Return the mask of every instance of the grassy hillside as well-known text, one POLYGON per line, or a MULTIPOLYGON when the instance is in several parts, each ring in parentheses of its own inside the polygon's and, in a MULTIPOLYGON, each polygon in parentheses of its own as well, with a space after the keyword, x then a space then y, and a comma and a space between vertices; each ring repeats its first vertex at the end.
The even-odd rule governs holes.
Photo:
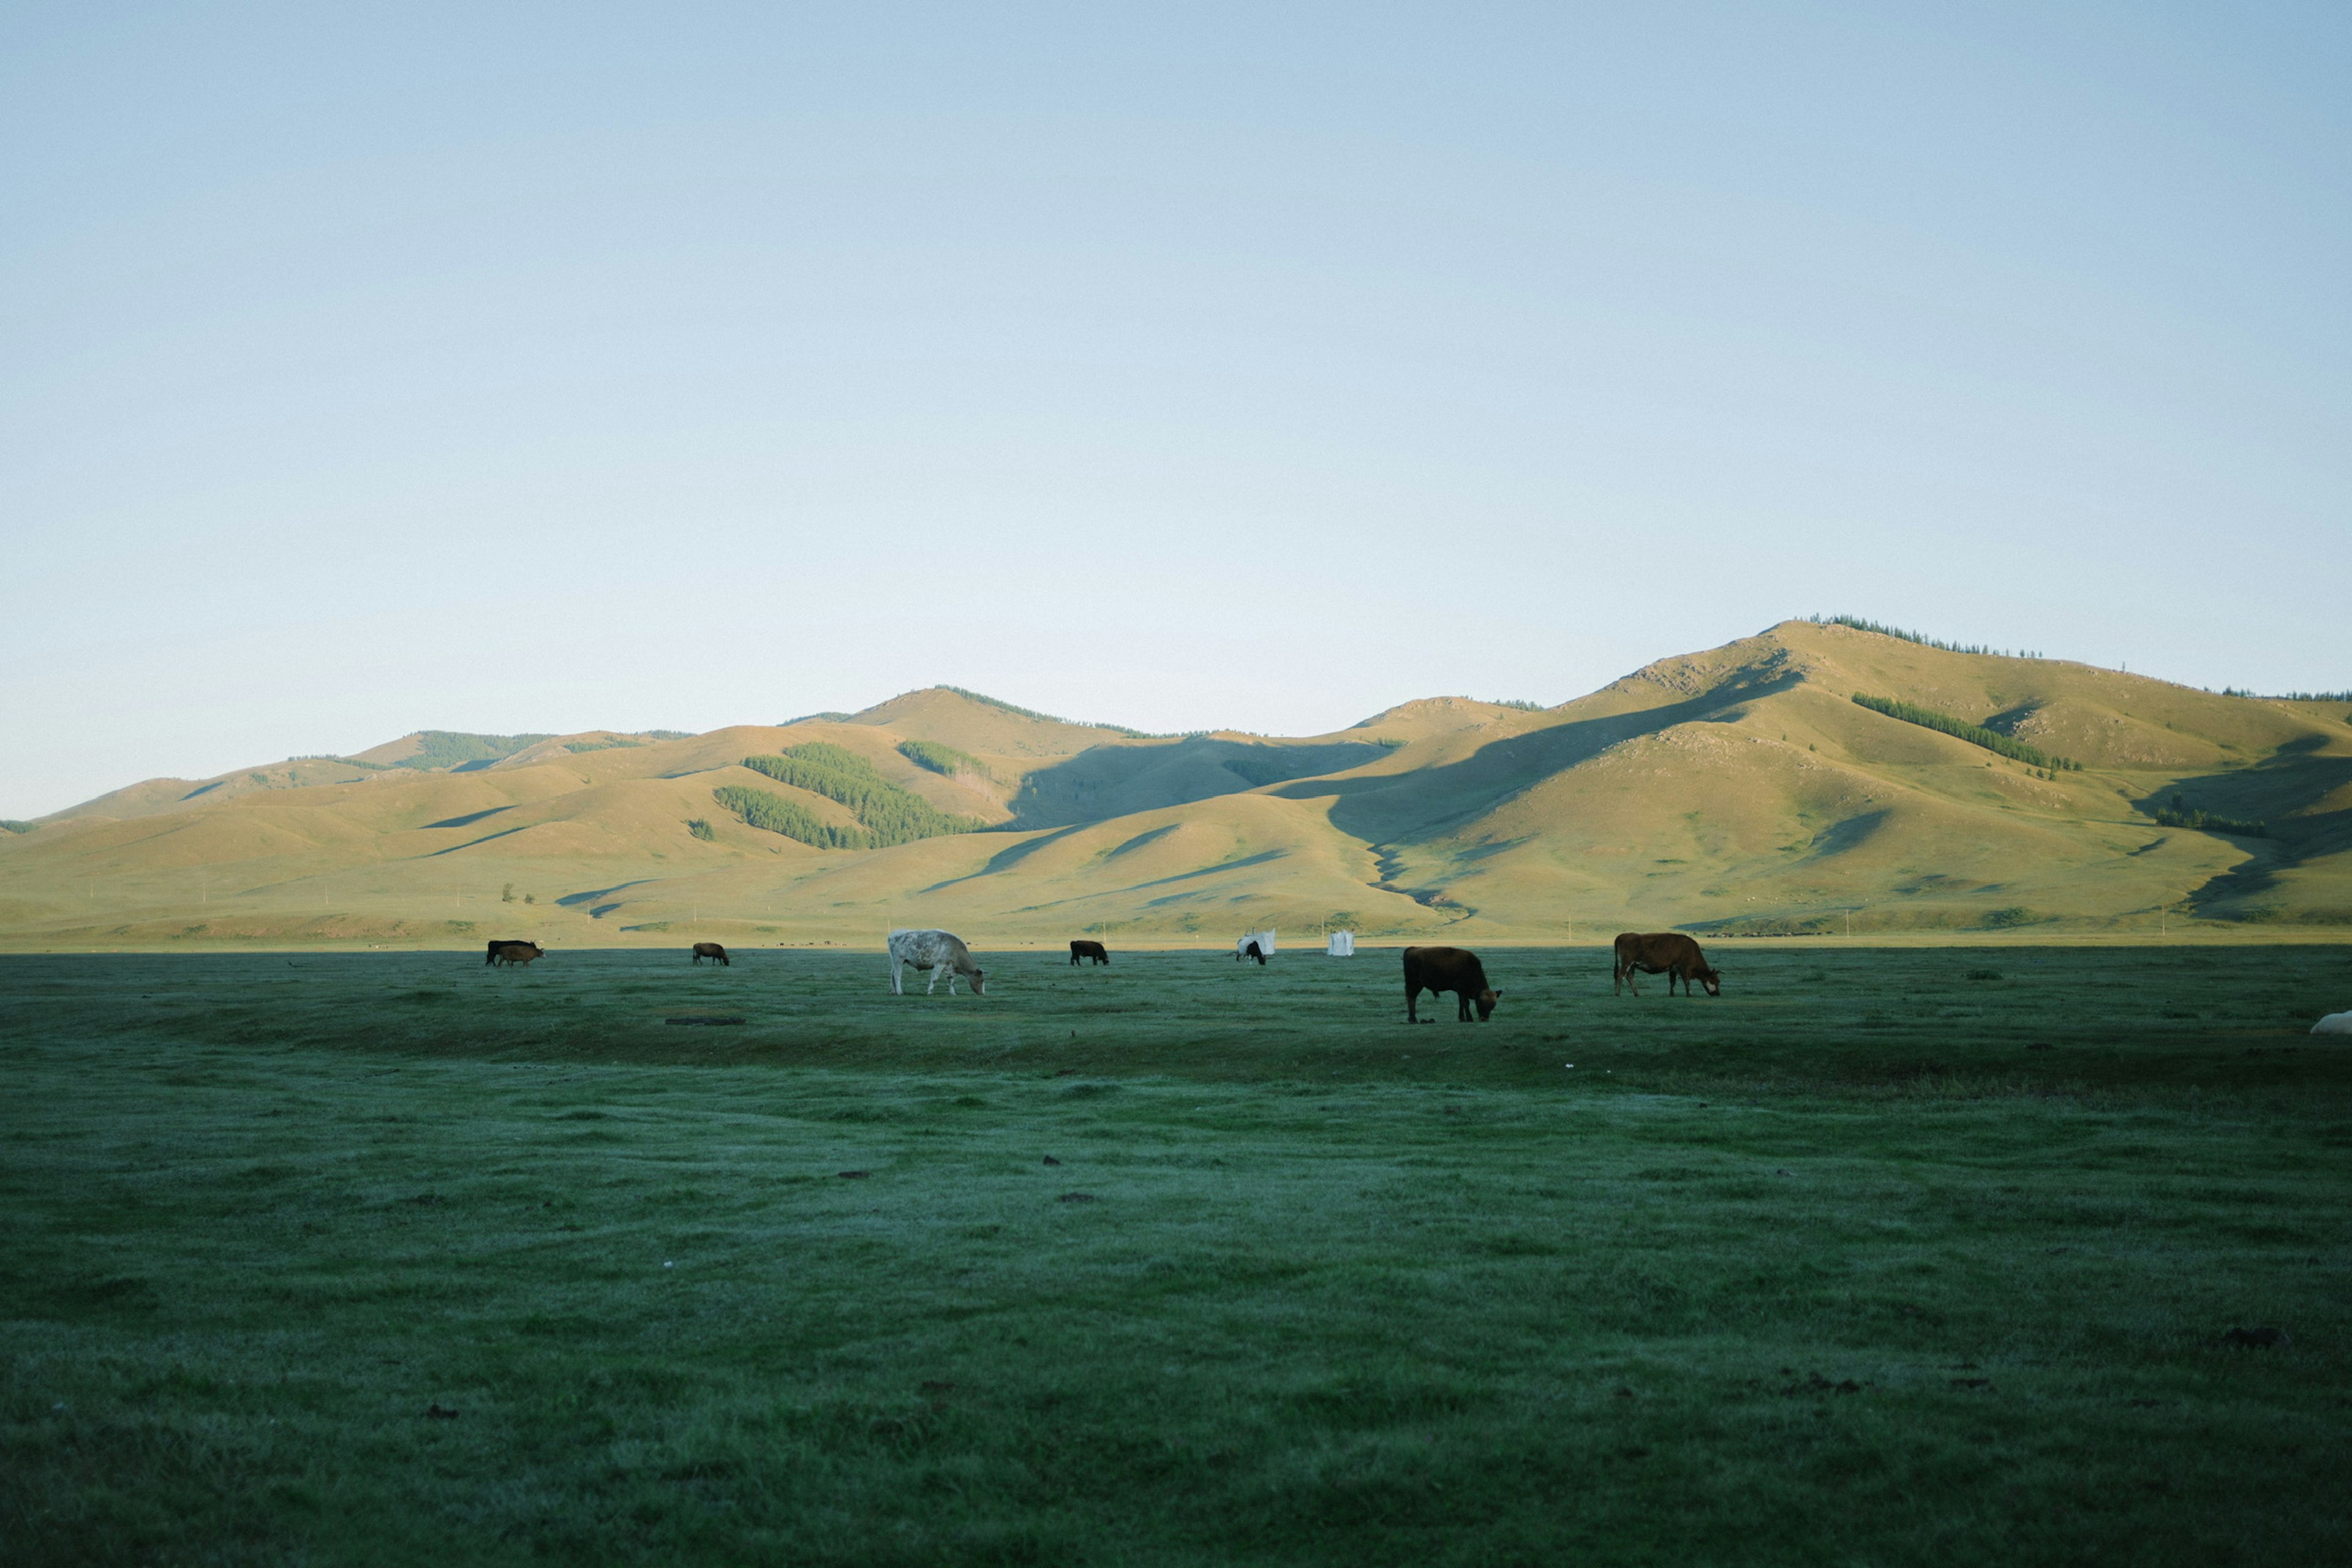
POLYGON ((1540 941, 1676 926, 1723 935, 2147 931, 2352 925, 2352 704, 2221 695, 2070 662, 1958 651, 1848 625, 1790 622, 1708 652, 1665 659, 1549 710, 1442 697, 1406 703, 1323 737, 1153 736, 1055 719, 945 687, 909 693, 859 713, 709 731, 403 739, 353 759, 297 759, 203 781, 149 780, 0 837, 0 943, 21 947, 228 942, 462 943, 492 931, 565 943, 718 940, 870 943, 893 924, 938 923, 990 940, 1052 942, 1093 930, 1129 942, 1222 940, 1255 926, 1345 924, 1374 935, 1540 941), (826 757, 866 792, 803 787, 744 762, 793 753, 826 757), (793 808, 765 819, 831 826, 803 836, 887 848, 820 848, 744 820, 737 790, 761 790, 793 808))

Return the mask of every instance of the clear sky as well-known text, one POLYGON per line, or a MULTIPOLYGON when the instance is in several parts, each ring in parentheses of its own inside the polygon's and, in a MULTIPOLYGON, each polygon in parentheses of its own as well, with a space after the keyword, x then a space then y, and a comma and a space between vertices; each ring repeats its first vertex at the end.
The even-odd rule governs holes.
POLYGON ((137 778, 361 748, 419 727, 510 731, 763 722, 950 681, 1044 710, 1151 728, 1315 732, 1433 693, 1564 700, 1642 664, 1812 612, 1843 612, 2220 687, 2352 688, 2352 5, 2326 4, 1420 5, 106 5, 15 0, 0 20, 0 816, 31 816, 137 778))

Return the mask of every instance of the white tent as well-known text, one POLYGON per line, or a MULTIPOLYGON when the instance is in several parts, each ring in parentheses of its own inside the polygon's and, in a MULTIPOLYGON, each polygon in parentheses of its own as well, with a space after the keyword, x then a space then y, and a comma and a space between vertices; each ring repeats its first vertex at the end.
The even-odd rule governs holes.
POLYGON ((1354 945, 1352 931, 1338 931, 1328 933, 1327 952, 1328 956, 1345 957, 1353 956, 1354 945))

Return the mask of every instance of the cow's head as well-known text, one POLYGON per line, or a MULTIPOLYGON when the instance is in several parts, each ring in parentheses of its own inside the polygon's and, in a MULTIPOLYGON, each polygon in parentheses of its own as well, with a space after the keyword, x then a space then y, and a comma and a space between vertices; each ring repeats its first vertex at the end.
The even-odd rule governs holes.
POLYGON ((1479 1021, 1488 1020, 1502 994, 1491 988, 1479 992, 1474 1000, 1479 1021))
POLYGON ((972 992, 976 995, 985 995, 983 972, 976 968, 970 973, 970 981, 972 992))
POLYGON ((1711 968, 1701 967, 1695 972, 1695 975, 1708 992, 1711 996, 1720 996, 1720 976, 1718 972, 1711 968))

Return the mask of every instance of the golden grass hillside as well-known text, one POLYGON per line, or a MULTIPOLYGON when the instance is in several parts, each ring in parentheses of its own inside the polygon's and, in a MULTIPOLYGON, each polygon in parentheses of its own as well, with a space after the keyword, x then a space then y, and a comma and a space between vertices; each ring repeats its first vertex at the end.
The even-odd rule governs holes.
POLYGON ((1719 935, 2161 931, 2352 926, 2352 704, 2224 696, 2076 663, 1954 652, 1853 626, 1792 621, 1708 652, 1662 660, 1580 700, 1540 711, 1449 697, 1410 701, 1331 734, 1279 740, 1226 732, 1163 737, 1050 718, 947 687, 908 693, 860 713, 709 731, 486 737, 423 731, 354 757, 291 759, 205 780, 146 780, 0 837, 0 942, 14 948, 338 943, 461 945, 494 934, 576 944, 717 941, 873 945, 892 925, 943 924, 979 942, 1053 942, 1092 931, 1127 942, 1221 942, 1251 927, 1345 925, 1373 936, 1561 941, 1677 926, 1719 935), (877 848, 818 848, 729 811, 713 791, 753 790, 851 839, 874 812, 742 765, 811 742, 887 795, 976 828, 877 848), (1856 693, 1930 710, 2047 754, 2049 767, 1856 704, 1856 693))

